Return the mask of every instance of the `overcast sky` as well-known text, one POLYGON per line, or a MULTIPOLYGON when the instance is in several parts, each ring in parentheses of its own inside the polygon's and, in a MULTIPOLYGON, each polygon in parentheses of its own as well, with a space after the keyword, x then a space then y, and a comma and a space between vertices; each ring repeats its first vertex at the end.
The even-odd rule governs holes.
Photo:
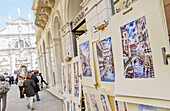
POLYGON ((20 8, 21 16, 22 17, 26 19, 28 19, 28 15, 30 12, 31 16, 31 20, 34 21, 34 17, 32 8, 33 2, 33 0, 1 0, 0 13, 0 29, 4 27, 5 25, 6 27, 6 23, 8 20, 8 13, 12 14, 11 15, 11 19, 14 19, 18 17, 17 11, 19 7, 20 8))

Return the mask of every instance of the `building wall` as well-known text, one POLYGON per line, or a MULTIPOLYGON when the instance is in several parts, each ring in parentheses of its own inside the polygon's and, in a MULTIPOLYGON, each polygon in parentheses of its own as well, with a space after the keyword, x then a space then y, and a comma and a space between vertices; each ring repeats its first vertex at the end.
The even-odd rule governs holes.
POLYGON ((3 28, 0 29, 0 54, 1 52, 0 59, 0 64, 1 62, 0 69, 0 73, 7 73, 14 74, 14 70, 15 71, 19 70, 22 65, 23 65, 27 66, 27 70, 38 70, 37 47, 36 49, 36 47, 35 40, 36 42, 35 33, 35 29, 33 23, 28 18, 28 20, 18 16, 19 17, 14 19, 10 19, 7 21, 7 25, 3 28))

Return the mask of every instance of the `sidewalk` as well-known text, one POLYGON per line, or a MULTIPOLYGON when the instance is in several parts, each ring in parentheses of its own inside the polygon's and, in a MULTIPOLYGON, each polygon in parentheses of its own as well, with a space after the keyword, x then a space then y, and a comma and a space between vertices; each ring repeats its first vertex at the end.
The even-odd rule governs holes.
MULTIPOLYGON (((59 100, 54 96, 49 93, 44 89, 43 90, 39 92, 40 100, 41 101, 35 102, 34 101, 34 106, 35 110, 33 111, 63 111, 63 105, 61 101, 59 100)), ((26 108, 27 104, 26 96, 24 99, 20 99, 19 96, 19 91, 18 86, 14 85, 12 85, 9 92, 8 91, 8 95, 7 100, 8 98, 7 105, 7 110, 5 111, 30 111, 32 110, 26 108)))

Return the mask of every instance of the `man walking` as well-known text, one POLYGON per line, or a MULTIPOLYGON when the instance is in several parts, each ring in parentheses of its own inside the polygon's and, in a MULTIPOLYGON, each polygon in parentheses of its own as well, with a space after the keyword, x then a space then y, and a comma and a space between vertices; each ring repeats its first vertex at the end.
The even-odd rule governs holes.
POLYGON ((3 75, 0 75, 0 111, 1 111, 1 98, 3 103, 2 104, 2 111, 5 111, 6 107, 7 93, 9 91, 10 87, 9 88, 9 83, 5 81, 5 79, 3 75))
POLYGON ((36 73, 32 72, 31 79, 33 79, 34 83, 35 81, 35 86, 34 90, 36 94, 37 101, 40 101, 38 91, 40 91, 38 84, 39 82, 38 78, 36 77, 36 73))

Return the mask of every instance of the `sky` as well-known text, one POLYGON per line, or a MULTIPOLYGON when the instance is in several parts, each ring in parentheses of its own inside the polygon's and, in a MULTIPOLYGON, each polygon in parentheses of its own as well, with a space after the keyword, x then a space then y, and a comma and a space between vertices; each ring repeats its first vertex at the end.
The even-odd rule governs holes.
POLYGON ((1 0, 1 4, 0 9, 1 10, 0 15, 0 29, 4 27, 5 25, 6 27, 6 23, 8 20, 8 13, 10 13, 11 17, 11 19, 14 19, 18 17, 18 8, 20 9, 21 17, 27 19, 28 19, 28 15, 30 12, 31 16, 31 21, 35 22, 34 21, 34 16, 32 8, 33 2, 33 0, 1 0))

